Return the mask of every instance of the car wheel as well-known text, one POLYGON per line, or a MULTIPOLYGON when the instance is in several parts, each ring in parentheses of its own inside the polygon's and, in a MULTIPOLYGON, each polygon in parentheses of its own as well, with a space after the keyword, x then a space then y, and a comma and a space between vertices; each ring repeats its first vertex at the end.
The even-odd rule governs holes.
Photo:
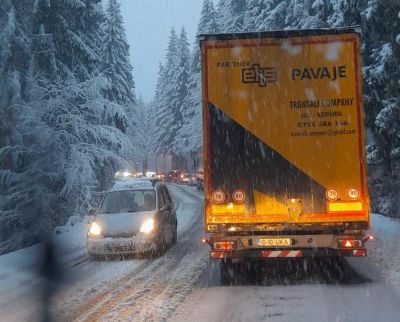
POLYGON ((175 224, 174 235, 172 241, 172 245, 176 244, 177 242, 177 220, 175 224))
POLYGON ((166 248, 165 236, 164 232, 161 232, 158 239, 157 240, 156 245, 156 249, 155 254, 156 252, 156 256, 160 256, 161 255, 165 252, 166 248))

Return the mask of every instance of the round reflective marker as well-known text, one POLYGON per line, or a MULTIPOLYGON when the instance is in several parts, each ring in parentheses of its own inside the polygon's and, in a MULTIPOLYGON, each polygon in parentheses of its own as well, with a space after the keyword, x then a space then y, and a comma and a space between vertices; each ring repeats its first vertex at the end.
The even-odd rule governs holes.
POLYGON ((350 188, 347 192, 349 198, 352 199, 358 199, 359 197, 359 193, 358 189, 354 188, 350 188))
POLYGON ((241 189, 237 189, 233 191, 232 196, 233 201, 239 203, 243 203, 245 200, 246 196, 245 192, 241 189))
POLYGON ((212 201, 216 203, 223 203, 225 200, 225 193, 221 190, 215 190, 212 194, 212 201))
POLYGON ((337 190, 331 188, 326 190, 326 198, 329 200, 334 200, 338 199, 339 195, 337 190))

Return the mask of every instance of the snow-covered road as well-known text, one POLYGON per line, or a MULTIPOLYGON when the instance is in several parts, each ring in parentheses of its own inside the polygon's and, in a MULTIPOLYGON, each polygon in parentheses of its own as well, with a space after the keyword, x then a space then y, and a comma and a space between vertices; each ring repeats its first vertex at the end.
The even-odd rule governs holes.
MULTIPOLYGON (((84 241, 85 224, 81 233, 77 227, 59 236, 58 242, 72 242, 72 247, 66 247, 63 255, 64 271, 64 283, 51 302, 51 311, 56 321, 277 321, 400 321, 400 275, 397 271, 400 263, 400 256, 396 246, 400 240, 400 222, 377 215, 372 215, 372 226, 376 240, 369 245, 369 256, 365 258, 353 258, 341 263, 331 263, 315 260, 304 262, 300 260, 289 265, 276 262, 267 267, 262 264, 238 267, 232 285, 220 285, 219 264, 208 259, 208 248, 200 244, 203 226, 202 211, 202 195, 191 187, 170 186, 170 190, 177 205, 178 227, 178 243, 167 251, 164 256, 156 259, 131 259, 120 261, 91 261, 85 256, 84 241)), ((32 321, 39 316, 41 302, 37 291, 41 283, 29 269, 29 259, 38 250, 33 248, 0 257, 0 264, 9 263, 8 269, 0 268, 0 285, 1 289, 0 310, 1 321, 32 321), (14 263, 23 264, 26 269, 12 273, 14 263)))
POLYGON ((117 321, 159 321, 167 319, 176 309, 192 289, 205 269, 207 264, 208 250, 200 244, 202 229, 202 198, 194 189, 171 186, 170 190, 177 205, 178 229, 178 243, 167 251, 165 255, 153 260, 128 260, 121 263, 115 262, 92 262, 88 264, 82 264, 80 268, 75 268, 76 276, 72 286, 66 287, 58 295, 55 301, 54 313, 58 320, 77 321, 98 321, 102 320, 117 321), (84 279, 80 273, 82 270, 89 271, 89 275, 84 279), (90 276, 90 271, 94 270, 98 276, 90 276), (77 287, 81 295, 77 296, 77 287), (120 267, 117 273, 115 267, 120 267), (110 275, 111 271, 116 275, 110 275))

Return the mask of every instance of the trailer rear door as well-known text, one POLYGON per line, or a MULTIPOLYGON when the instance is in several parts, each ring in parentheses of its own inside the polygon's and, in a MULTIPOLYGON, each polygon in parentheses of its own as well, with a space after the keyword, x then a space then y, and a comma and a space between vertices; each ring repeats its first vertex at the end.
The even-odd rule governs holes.
POLYGON ((332 33, 322 32, 289 32, 269 34, 205 35, 201 42, 205 171, 205 220, 206 224, 241 223, 316 223, 354 221, 369 222, 368 195, 366 188, 363 113, 359 52, 360 42, 359 34, 353 30, 332 33))

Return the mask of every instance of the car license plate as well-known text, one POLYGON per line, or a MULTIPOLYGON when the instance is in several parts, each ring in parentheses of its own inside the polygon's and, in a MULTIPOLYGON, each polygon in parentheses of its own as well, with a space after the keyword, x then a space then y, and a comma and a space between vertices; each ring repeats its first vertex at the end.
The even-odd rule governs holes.
POLYGON ((266 239, 262 238, 264 239, 259 239, 258 245, 260 246, 267 247, 280 247, 291 246, 291 239, 289 238, 270 238, 266 239))

